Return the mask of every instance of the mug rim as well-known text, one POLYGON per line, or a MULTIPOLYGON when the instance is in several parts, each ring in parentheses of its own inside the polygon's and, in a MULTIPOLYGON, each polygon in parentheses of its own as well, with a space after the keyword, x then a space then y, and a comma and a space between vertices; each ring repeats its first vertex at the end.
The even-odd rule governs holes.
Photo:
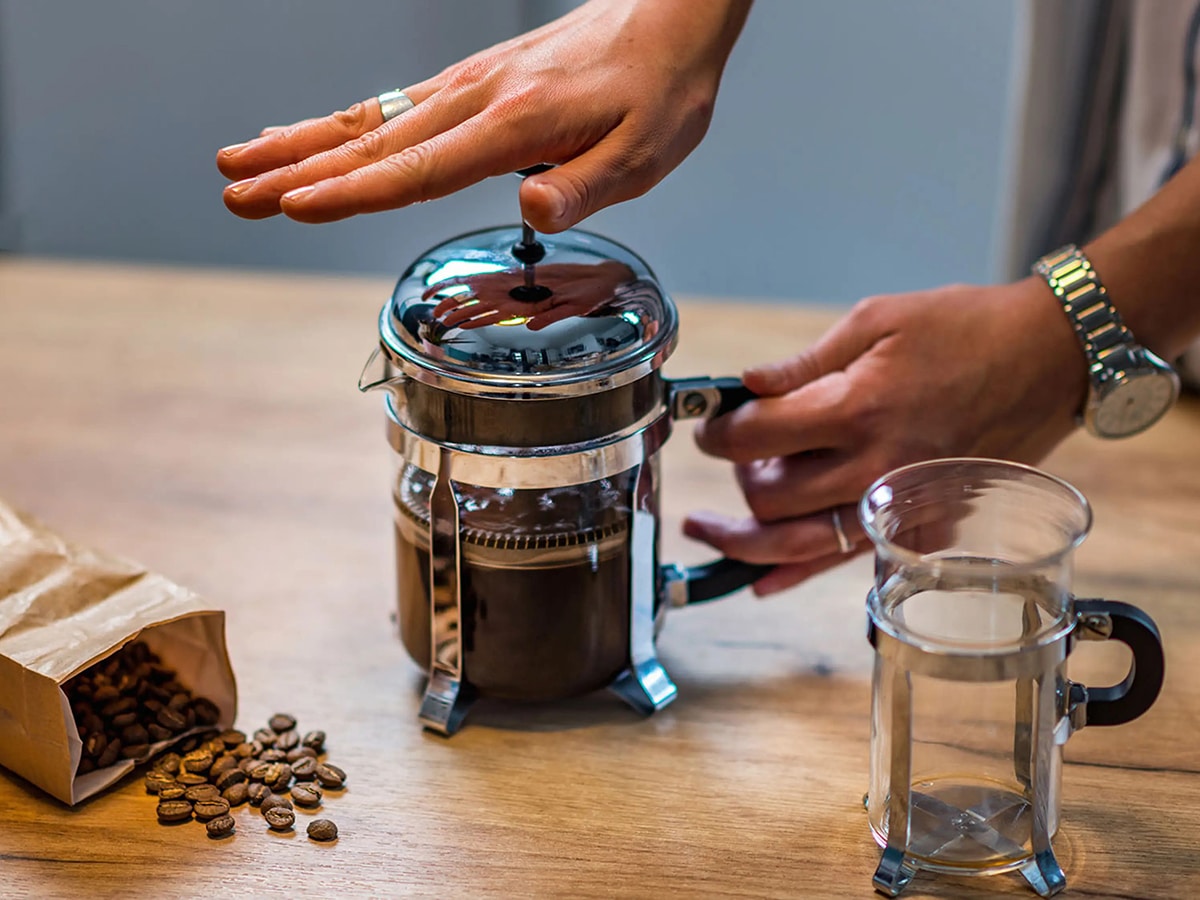
MULTIPOLYGON (((918 461, 895 468, 875 479, 863 493, 857 506, 859 522, 877 550, 883 550, 889 555, 903 562, 916 563, 929 560, 926 555, 899 545, 883 534, 875 525, 871 508, 872 497, 888 480, 919 470, 947 469, 964 466, 988 466, 1029 475, 1059 488, 1078 502, 1083 518, 1082 526, 1071 540, 1051 553, 1028 561, 1011 564, 1018 569, 1036 569, 1052 564, 1080 546, 1090 532, 1094 521, 1092 506, 1083 493, 1071 483, 1060 477, 1028 464, 987 457, 960 456, 918 461)), ((943 560, 943 568, 954 569, 953 561, 943 560)))

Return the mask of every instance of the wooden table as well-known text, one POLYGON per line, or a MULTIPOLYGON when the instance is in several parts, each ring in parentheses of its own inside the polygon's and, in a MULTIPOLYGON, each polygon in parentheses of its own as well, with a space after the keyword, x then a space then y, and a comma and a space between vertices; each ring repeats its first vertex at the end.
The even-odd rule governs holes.
MULTIPOLYGON (((197 827, 161 828, 138 777, 73 810, 0 772, 0 896, 620 896, 869 897, 877 855, 861 805, 867 775, 870 649, 864 638, 863 600, 870 581, 870 561, 862 557, 768 602, 744 596, 671 616, 659 646, 681 692, 675 705, 641 720, 609 694, 528 710, 481 704, 451 741, 422 732, 415 719, 420 676, 393 635, 388 451, 379 399, 357 394, 356 377, 375 341, 375 315, 392 286, 385 281, 5 260, 0 267, 0 495, 78 541, 132 557, 197 590, 228 613, 229 644, 240 687, 240 724, 253 729, 279 708, 329 732, 332 756, 351 773, 348 793, 326 807, 343 832, 335 846, 271 836, 247 807, 233 841, 210 842, 197 827)), ((1168 662, 1166 688, 1153 710, 1134 724, 1076 734, 1066 751, 1062 831, 1055 842, 1074 896, 1200 897, 1200 405, 1191 400, 1146 436, 1115 444, 1075 437, 1045 464, 1092 498, 1098 524, 1078 557, 1078 590, 1143 604, 1164 630, 1168 662)), ((733 373, 762 356, 781 357, 810 342, 833 314, 799 306, 741 306, 734 332, 726 309, 685 300, 680 349, 667 368, 672 375, 733 373)), ((740 501, 725 468, 699 455, 683 428, 665 451, 666 556, 693 561, 709 555, 678 536, 679 517, 695 502, 736 511, 740 501)), ((920 875, 908 897, 1032 896, 1016 876, 969 881, 920 875)), ((1084 674, 1098 681, 1123 669, 1121 648, 1086 644, 1084 674)))

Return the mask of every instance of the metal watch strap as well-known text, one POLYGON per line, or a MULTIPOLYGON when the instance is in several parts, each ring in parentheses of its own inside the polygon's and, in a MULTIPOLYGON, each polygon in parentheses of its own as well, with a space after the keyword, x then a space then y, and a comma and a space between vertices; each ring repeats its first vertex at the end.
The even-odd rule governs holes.
POLYGON ((1060 302, 1075 330, 1088 363, 1089 376, 1093 383, 1104 380, 1109 372, 1127 370, 1142 365, 1135 338, 1109 300, 1107 292, 1088 259, 1075 245, 1067 245, 1037 261, 1032 270, 1044 279, 1060 302))

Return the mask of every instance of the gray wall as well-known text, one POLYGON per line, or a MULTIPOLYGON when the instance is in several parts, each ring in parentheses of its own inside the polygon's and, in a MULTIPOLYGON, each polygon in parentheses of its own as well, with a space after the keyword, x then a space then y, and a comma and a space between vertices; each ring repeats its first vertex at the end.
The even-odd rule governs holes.
MULTIPOLYGON (((567 0, 170 0, 0 0, 0 247, 38 254, 394 274, 427 245, 462 230, 516 219, 515 179, 498 178, 436 203, 315 228, 281 220, 247 223, 224 212, 213 156, 218 146, 248 137, 261 126, 328 112, 372 92, 413 81, 572 4, 567 0)), ((1014 0, 966 3, 948 0, 759 0, 729 67, 709 137, 685 164, 647 197, 597 215, 587 226, 628 243, 648 258, 673 291, 847 301, 868 293, 991 277, 1015 14, 1014 0)))

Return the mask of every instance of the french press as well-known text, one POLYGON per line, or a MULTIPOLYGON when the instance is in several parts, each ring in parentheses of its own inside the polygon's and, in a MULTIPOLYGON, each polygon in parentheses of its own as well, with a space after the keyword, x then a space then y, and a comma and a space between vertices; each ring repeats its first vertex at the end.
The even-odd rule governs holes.
POLYGON ((429 672, 419 717, 424 726, 448 736, 457 730, 476 695, 533 701, 566 698, 608 686, 633 707, 648 714, 672 701, 678 690, 656 657, 655 640, 667 608, 720 597, 761 577, 766 568, 724 559, 694 568, 660 564, 659 451, 677 419, 720 415, 752 397, 736 378, 666 380, 659 371, 677 343, 677 308, 641 257, 613 241, 579 230, 539 237, 526 225, 477 231, 435 246, 409 266, 379 316, 380 343, 360 379, 360 390, 384 388, 387 435, 395 454, 394 503, 399 631, 409 655, 429 672))
POLYGON ((1018 871, 1038 894, 1048 897, 1066 886, 1050 842, 1059 827, 1062 745, 1083 725, 1117 725, 1135 719, 1151 708, 1165 674, 1162 645, 1155 623, 1141 609, 1123 603, 1071 595, 1072 553, 1090 530, 1091 510, 1085 498, 1066 482, 1027 466, 991 460, 949 459, 907 466, 884 476, 865 492, 859 516, 876 549, 875 583, 867 602, 869 639, 875 649, 872 699, 870 785, 866 801, 870 828, 884 852, 873 880, 878 891, 896 897, 919 869, 963 875, 1018 871), (1093 688, 1070 682, 1064 673, 1068 656, 1078 641, 1110 639, 1127 644, 1134 658, 1127 677, 1114 687, 1093 688))

